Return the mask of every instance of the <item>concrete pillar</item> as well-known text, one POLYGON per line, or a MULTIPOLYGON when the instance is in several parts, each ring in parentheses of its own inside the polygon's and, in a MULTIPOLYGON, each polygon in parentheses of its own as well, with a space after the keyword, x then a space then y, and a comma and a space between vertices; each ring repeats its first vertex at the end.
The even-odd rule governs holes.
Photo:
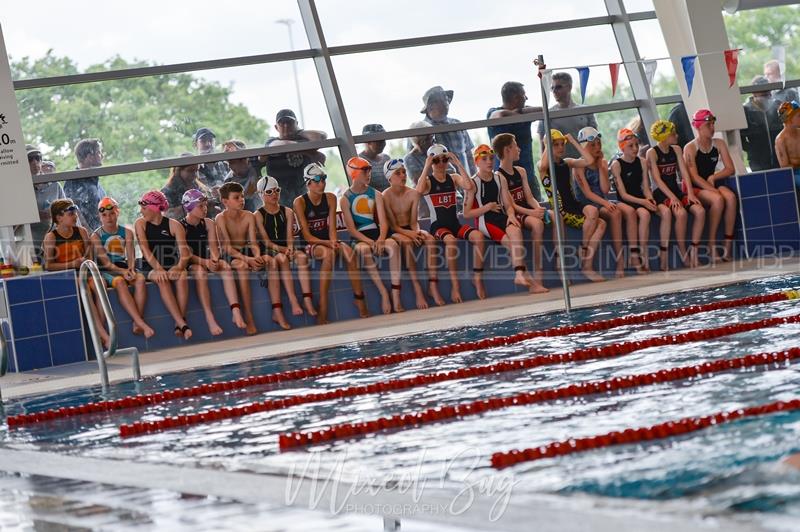
POLYGON ((681 94, 690 118, 700 108, 709 108, 718 119, 716 125, 717 135, 728 141, 737 173, 745 173, 738 130, 747 126, 738 85, 729 86, 723 51, 730 48, 719 1, 711 0, 654 0, 654 6, 676 75, 681 94), (680 57, 689 55, 698 55, 695 64, 695 75, 691 97, 688 93, 680 57), (709 55, 700 55, 708 52, 716 52, 709 55))

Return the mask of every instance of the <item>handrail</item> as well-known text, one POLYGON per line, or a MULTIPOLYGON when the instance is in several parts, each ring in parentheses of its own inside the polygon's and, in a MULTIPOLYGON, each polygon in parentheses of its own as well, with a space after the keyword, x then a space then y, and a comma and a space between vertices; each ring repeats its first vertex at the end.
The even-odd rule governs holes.
MULTIPOLYGON (((4 376, 7 373, 9 356, 8 351, 8 344, 6 339, 4 330, 3 325, 3 321, 0 321, 0 377, 4 376)), ((0 391, 0 403, 2 400, 2 394, 0 391)))
POLYGON ((97 265, 94 261, 88 260, 82 263, 79 270, 79 288, 81 300, 87 316, 87 321, 99 368, 102 386, 105 392, 109 385, 108 373, 106 359, 117 354, 132 354, 132 366, 133 376, 136 381, 141 380, 141 374, 138 349, 134 347, 118 349, 117 325, 107 292, 105 282, 101 275, 97 265), (105 316, 110 338, 109 349, 105 352, 92 313, 92 307, 89 299, 88 280, 90 274, 96 288, 99 302, 105 316))

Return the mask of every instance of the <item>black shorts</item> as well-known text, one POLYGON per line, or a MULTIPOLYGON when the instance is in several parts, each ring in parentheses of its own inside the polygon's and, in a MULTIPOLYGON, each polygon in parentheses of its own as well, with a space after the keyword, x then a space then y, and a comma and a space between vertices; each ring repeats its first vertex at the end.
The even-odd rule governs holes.
POLYGON ((439 221, 434 221, 429 228, 432 235, 439 240, 443 240, 448 234, 460 239, 466 240, 474 229, 466 224, 461 224, 457 222, 454 224, 446 224, 439 221))

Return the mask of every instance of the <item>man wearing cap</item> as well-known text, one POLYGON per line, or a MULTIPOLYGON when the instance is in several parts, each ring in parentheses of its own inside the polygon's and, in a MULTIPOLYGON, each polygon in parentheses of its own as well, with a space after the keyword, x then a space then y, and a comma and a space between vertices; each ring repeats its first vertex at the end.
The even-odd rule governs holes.
MULTIPOLYGON (((780 64, 778 60, 773 59, 765 63, 764 68, 764 76, 768 81, 770 83, 783 83, 783 76, 781 71, 780 64)), ((780 103, 783 102, 799 101, 797 90, 793 88, 785 88, 772 91, 772 97, 780 103)))
MULTIPOLYGON (((387 189, 390 186, 384 174, 383 169, 384 164, 390 159, 389 155, 382 153, 386 146, 386 140, 379 140, 365 143, 365 147, 358 155, 362 158, 367 160, 372 166, 372 172, 370 186, 381 192, 387 189)), ((378 133, 385 132, 385 128, 380 124, 366 124, 362 130, 362 134, 378 133)))
MULTIPOLYGON (((214 194, 214 196, 218 201, 218 189, 223 183, 229 169, 225 161, 218 161, 214 162, 203 163, 199 168, 200 181, 211 189, 214 194)), ((216 134, 209 128, 205 127, 201 127, 193 134, 193 145, 197 154, 201 155, 213 153, 215 148, 216 134)))
MULTIPOLYGON (((556 103, 549 107, 550 111, 555 111, 578 108, 582 106, 573 101, 571 95, 573 84, 571 74, 564 72, 558 72, 552 75, 550 88, 556 103)), ((569 135, 576 138, 581 129, 588 126, 598 129, 598 125, 594 115, 592 113, 566 117, 550 117, 550 128, 561 131, 565 137, 569 135)), ((541 151, 545 149, 545 139, 544 122, 539 120, 537 132, 541 142, 541 151)), ((566 147, 565 158, 581 158, 576 148, 568 143, 566 147)))
MULTIPOLYGON (((283 191, 280 204, 291 207, 295 198, 301 196, 305 190, 303 176, 303 170, 308 164, 315 163, 324 164, 326 156, 317 150, 305 150, 258 157, 260 162, 266 162, 268 174, 277 179, 283 191)), ((265 147, 273 147, 324 140, 328 137, 323 131, 299 129, 295 113, 289 109, 282 109, 277 113, 275 127, 278 133, 278 137, 271 137, 265 142, 265 147)))
MULTIPOLYGON (((235 182, 241 185, 244 191, 245 201, 245 210, 253 212, 263 205, 263 203, 257 191, 257 184, 260 177, 258 169, 253 166, 248 158, 229 159, 228 164, 230 169, 224 180, 226 183, 231 182, 235 182)), ((223 144, 223 148, 225 152, 233 152, 246 149, 245 143, 239 140, 234 139, 228 141, 223 144)))
MULTIPOLYGON (((66 197, 62 188, 58 182, 54 181, 53 182, 34 184, 34 190, 36 198, 40 221, 30 225, 32 236, 32 243, 36 256, 41 259, 42 255, 41 250, 41 245, 45 235, 51 229, 52 221, 50 211, 50 206, 56 199, 63 199, 66 197)), ((26 149, 29 166, 32 177, 42 173, 42 155, 40 149, 32 145, 26 145, 26 149)))
MULTIPOLYGON (((461 122, 448 116, 450 104, 453 98, 454 90, 445 90, 440 86, 434 86, 426 91, 422 98, 424 105, 420 112, 425 114, 425 120, 432 125, 456 124, 461 122)), ((477 170, 472 157, 473 143, 466 130, 436 133, 436 142, 443 145, 458 158, 464 167, 468 169, 470 176, 477 170)))
MULTIPOLYGON (((775 139, 783 127, 777 112, 778 102, 769 90, 763 90, 752 94, 744 104, 744 111, 747 123, 747 128, 740 131, 742 146, 747 154, 749 165, 752 171, 766 170, 778 167, 778 162, 774 147, 775 139)), ((752 85, 765 85, 770 82, 763 76, 755 76, 751 82, 752 85)))
MULTIPOLYGON (((532 149, 531 121, 512 124, 497 125, 488 127, 489 140, 494 139, 498 134, 507 133, 513 134, 520 149, 520 158, 514 164, 525 169, 530 184, 537 193, 538 199, 542 199, 540 193, 534 169, 532 149)), ((528 114, 542 111, 541 107, 526 106, 527 96, 523 84, 515 81, 509 81, 504 83, 501 89, 502 106, 490 108, 486 115, 489 119, 528 114)), ((499 168, 499 157, 494 157, 494 169, 499 168)))
POLYGON ((780 167, 789 167, 793 168, 795 184, 800 189, 800 105, 795 100, 791 102, 783 102, 779 107, 777 112, 783 124, 783 129, 778 135, 775 142, 775 149, 780 167))
MULTIPOLYGON (((97 206, 101 199, 107 195, 99 182, 99 177, 88 177, 79 179, 74 179, 66 181, 63 188, 67 197, 73 198, 79 209, 80 221, 87 230, 92 231, 102 225, 97 210, 97 206)), ((74 150, 78 164, 77 169, 84 169, 102 166, 104 155, 99 139, 93 138, 79 141, 74 150)))

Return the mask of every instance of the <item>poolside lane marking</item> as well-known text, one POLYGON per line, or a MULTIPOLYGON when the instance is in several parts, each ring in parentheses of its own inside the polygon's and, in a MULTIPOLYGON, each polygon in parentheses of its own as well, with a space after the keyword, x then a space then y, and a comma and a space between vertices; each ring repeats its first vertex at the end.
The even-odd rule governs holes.
MULTIPOLYGON (((443 382, 524 370, 549 365, 622 356, 650 347, 672 345, 715 338, 785 324, 800 323, 800 314, 792 316, 772 318, 709 329, 651 338, 635 341, 608 344, 602 347, 579 349, 568 353, 537 355, 489 365, 468 367, 450 371, 379 382, 375 383, 301 395, 296 395, 283 399, 272 399, 243 406, 218 408, 186 415, 170 416, 157 420, 120 425, 120 437, 126 437, 234 418, 256 413, 278 410, 298 405, 364 395, 402 390, 443 382)), ((304 445, 312 441, 303 439, 297 444, 304 445)))
POLYGON ((249 387, 292 381, 339 372, 380 367, 424 358, 446 356, 473 350, 514 344, 537 337, 549 337, 606 330, 622 326, 643 324, 717 310, 782 301, 792 298, 793 291, 784 291, 758 296, 754 296, 634 315, 522 333, 509 336, 489 338, 478 341, 453 344, 431 348, 424 348, 406 353, 398 353, 335 363, 298 370, 292 370, 269 375, 253 376, 230 381, 207 383, 189 388, 166 390, 162 392, 126 397, 111 401, 103 401, 7 417, 8 426, 16 426, 92 413, 133 408, 150 404, 158 404, 182 398, 194 397, 249 387))

